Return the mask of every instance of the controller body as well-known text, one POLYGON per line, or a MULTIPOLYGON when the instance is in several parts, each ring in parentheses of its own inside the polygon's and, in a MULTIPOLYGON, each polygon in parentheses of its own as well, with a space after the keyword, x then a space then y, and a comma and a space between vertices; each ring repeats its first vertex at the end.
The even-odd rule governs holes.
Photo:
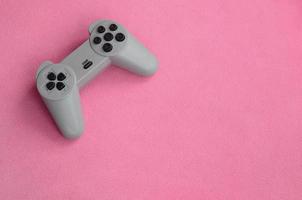
POLYGON ((72 52, 59 63, 55 64, 50 61, 46 61, 41 64, 37 72, 36 79, 36 83, 38 91, 54 120, 63 136, 71 139, 78 138, 82 133, 84 129, 84 123, 81 108, 79 90, 84 86, 104 69, 111 64, 118 66, 136 74, 144 76, 149 76, 154 74, 157 69, 157 58, 146 48, 129 32, 121 25, 110 20, 99 20, 90 25, 89 30, 90 38, 72 52))

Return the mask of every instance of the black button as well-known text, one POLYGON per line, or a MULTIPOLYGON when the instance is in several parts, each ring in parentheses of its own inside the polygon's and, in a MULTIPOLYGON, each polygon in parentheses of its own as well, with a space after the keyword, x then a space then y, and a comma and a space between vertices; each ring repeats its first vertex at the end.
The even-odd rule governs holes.
POLYGON ((62 73, 59 73, 57 77, 57 80, 62 81, 66 78, 66 75, 62 73))
POLYGON ((103 26, 99 26, 97 29, 98 34, 99 33, 101 33, 105 32, 105 27, 103 26))
POLYGON ((110 33, 106 33, 104 36, 104 40, 107 41, 111 41, 113 39, 113 35, 110 33))
POLYGON ((113 46, 109 43, 105 43, 102 48, 105 52, 110 52, 113 48, 113 46))
POLYGON ((122 33, 117 33, 115 37, 116 40, 120 42, 125 40, 125 35, 122 33))
POLYGON ((50 72, 47 76, 48 80, 51 80, 52 81, 56 79, 56 75, 52 72, 50 72))
POLYGON ((46 85, 46 86, 48 90, 52 90, 55 86, 55 83, 53 82, 48 82, 46 85))
POLYGON ((109 27, 110 30, 113 31, 117 30, 118 26, 115 24, 111 24, 109 27))
POLYGON ((56 85, 56 87, 58 90, 62 90, 65 86, 64 83, 60 82, 59 81, 56 85))
POLYGON ((101 39, 100 37, 95 37, 93 40, 94 43, 96 44, 100 44, 102 40, 101 39))

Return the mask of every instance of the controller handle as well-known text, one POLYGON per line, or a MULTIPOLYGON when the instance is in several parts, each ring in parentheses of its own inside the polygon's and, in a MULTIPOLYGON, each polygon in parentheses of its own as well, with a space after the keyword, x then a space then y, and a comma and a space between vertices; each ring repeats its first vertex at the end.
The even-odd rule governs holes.
POLYGON ((38 71, 37 76, 37 87, 40 94, 43 100, 59 129, 64 136, 64 137, 72 139, 78 138, 83 132, 84 126, 82 115, 80 99, 79 90, 77 86, 76 76, 73 70, 69 66, 62 64, 53 64, 48 61, 41 65, 38 71))
POLYGON ((111 58, 113 64, 120 67, 139 75, 148 76, 152 75, 156 72, 157 68, 157 60, 155 56, 146 48, 134 37, 133 37, 131 33, 127 33, 128 44, 122 49, 116 55, 111 58))

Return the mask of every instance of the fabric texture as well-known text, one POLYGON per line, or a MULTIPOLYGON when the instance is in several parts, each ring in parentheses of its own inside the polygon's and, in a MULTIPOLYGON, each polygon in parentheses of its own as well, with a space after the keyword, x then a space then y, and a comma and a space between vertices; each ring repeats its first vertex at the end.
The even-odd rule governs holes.
POLYGON ((0 0, 0 95, 0 200, 26 199, 37 200, 69 199, 152 200, 191 200, 196 199, 219 200, 286 200, 302 200, 302 52, 302 2, 298 0, 255 0, 251 1, 229 0, 176 0, 172 1, 162 0, 86 0, 18 1, 0 0), (57 63, 88 38, 88 25, 98 19, 113 19, 122 24, 158 57, 160 63, 158 72, 150 78, 139 77, 117 67, 108 68, 80 92, 85 121, 85 134, 77 141, 66 141, 59 133, 35 89, 35 73, 41 63, 47 59, 57 63))

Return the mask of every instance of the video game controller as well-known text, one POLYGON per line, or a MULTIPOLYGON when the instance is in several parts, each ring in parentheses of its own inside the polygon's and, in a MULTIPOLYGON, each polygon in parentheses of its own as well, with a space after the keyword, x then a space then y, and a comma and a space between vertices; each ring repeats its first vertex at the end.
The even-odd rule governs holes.
POLYGON ((157 69, 157 60, 155 56, 138 41, 121 25, 111 20, 99 20, 90 25, 89 30, 90 38, 62 60, 58 65, 48 61, 43 62, 37 72, 36 79, 37 89, 54 120, 64 137, 72 139, 77 138, 81 135, 84 129, 84 123, 81 108, 79 90, 105 68, 111 64, 121 67, 138 75, 149 76, 155 73, 157 69))

